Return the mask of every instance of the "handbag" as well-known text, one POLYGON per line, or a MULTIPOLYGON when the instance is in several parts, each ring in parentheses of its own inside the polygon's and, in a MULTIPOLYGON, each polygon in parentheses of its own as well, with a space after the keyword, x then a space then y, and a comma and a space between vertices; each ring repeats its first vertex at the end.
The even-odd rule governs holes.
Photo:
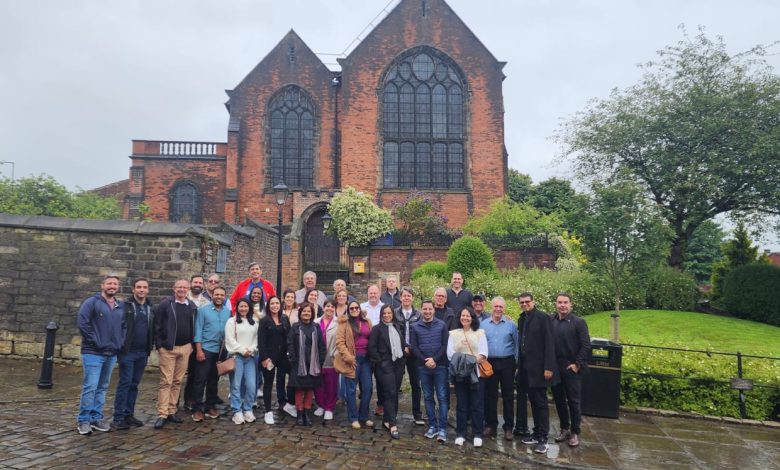
MULTIPOLYGON (((221 376, 235 371, 236 367, 235 356, 231 356, 222 361, 218 360, 216 364, 218 375, 221 376)), ((223 340, 218 357, 222 357, 222 353, 224 346, 224 340, 223 340)), ((237 333, 236 329, 236 340, 238 340, 237 333)))
MULTIPOLYGON (((480 377, 490 377, 494 374, 492 366, 486 358, 482 363, 477 363, 478 369, 479 367, 480 377)), ((466 332, 464 329, 464 338, 466 338, 466 342, 469 348, 471 355, 476 356, 471 348, 470 344, 466 336, 466 332)))

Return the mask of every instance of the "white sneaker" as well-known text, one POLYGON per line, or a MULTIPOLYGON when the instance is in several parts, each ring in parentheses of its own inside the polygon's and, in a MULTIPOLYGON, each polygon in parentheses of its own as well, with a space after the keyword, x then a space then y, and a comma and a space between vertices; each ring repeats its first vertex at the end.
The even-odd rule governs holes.
POLYGON ((244 424, 245 421, 242 412, 237 412, 233 414, 232 420, 235 424, 239 425, 244 424))
POLYGON ((273 412, 266 412, 264 416, 264 420, 265 424, 272 425, 274 424, 274 417, 273 412))
POLYGON ((475 437, 473 441, 474 448, 475 447, 482 447, 483 441, 482 443, 482 438, 476 437, 475 437))
POLYGON ((465 440, 465 438, 463 437, 457 437, 454 442, 456 446, 461 446, 464 444, 465 440))
POLYGON ((323 415, 325 411, 323 408, 317 407, 313 414, 318 417, 324 416, 323 415))
POLYGON ((324 411, 324 420, 332 420, 333 418, 333 412, 329 411, 324 411))
POLYGON ((284 411, 289 415, 295 418, 297 418, 297 410, 295 406, 289 403, 288 403, 284 405, 283 410, 284 411))
POLYGON ((249 411, 244 411, 243 415, 244 417, 245 422, 250 423, 251 423, 257 420, 253 412, 251 410, 249 411))

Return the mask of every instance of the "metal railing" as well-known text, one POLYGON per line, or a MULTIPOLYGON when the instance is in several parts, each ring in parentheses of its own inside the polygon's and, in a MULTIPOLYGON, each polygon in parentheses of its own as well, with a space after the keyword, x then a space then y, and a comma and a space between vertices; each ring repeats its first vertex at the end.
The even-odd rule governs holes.
MULTIPOLYGON (((754 386, 763 388, 778 389, 778 385, 762 383, 753 383, 753 379, 745 379, 745 367, 743 363, 744 358, 776 361, 780 361, 780 357, 766 356, 747 354, 717 351, 671 347, 655 346, 627 343, 622 343, 622 347, 641 348, 698 354, 703 354, 709 357, 716 356, 726 356, 736 358, 735 369, 736 376, 729 380, 718 379, 713 377, 700 377, 644 372, 639 372, 622 367, 622 373, 632 375, 651 377, 661 379, 679 379, 691 382, 705 380, 711 383, 725 384, 739 391, 739 411, 742 418, 747 418, 745 391, 752 390, 754 386)), ((624 348, 623 353, 624 363, 627 352, 624 348)))

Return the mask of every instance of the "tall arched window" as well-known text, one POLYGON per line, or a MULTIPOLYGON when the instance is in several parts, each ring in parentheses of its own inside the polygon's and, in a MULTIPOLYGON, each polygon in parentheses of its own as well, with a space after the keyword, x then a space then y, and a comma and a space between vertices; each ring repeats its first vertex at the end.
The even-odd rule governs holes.
POLYGON ((197 188, 192 182, 186 181, 181 181, 176 183, 171 192, 170 222, 200 224, 201 222, 201 204, 199 192, 197 188))
POLYGON ((458 67, 442 53, 429 47, 422 47, 407 52, 398 58, 388 69, 382 82, 383 92, 383 162, 384 188, 462 189, 464 185, 464 149, 465 81, 458 67))
POLYGON ((289 85, 279 90, 270 100, 268 110, 268 114, 270 121, 270 164, 271 186, 283 181, 289 188, 313 188, 314 184, 313 172, 315 124, 315 107, 310 97, 299 86, 289 85))

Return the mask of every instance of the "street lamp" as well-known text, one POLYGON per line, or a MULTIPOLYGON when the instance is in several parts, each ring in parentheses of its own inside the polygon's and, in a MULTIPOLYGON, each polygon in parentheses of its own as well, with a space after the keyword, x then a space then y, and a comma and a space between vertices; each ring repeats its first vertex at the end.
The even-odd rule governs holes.
POLYGON ((0 161, 0 164, 10 164, 11 166, 11 177, 12 183, 14 180, 15 162, 11 161, 0 161))
POLYGON ((326 214, 322 216, 323 230, 326 233, 328 229, 332 220, 332 218, 327 212, 326 214))
POLYGON ((278 184, 273 187, 277 205, 278 205, 278 231, 277 260, 277 271, 276 290, 278 296, 281 293, 282 281, 282 228, 283 215, 282 210, 288 195, 288 188, 281 179, 278 184))

